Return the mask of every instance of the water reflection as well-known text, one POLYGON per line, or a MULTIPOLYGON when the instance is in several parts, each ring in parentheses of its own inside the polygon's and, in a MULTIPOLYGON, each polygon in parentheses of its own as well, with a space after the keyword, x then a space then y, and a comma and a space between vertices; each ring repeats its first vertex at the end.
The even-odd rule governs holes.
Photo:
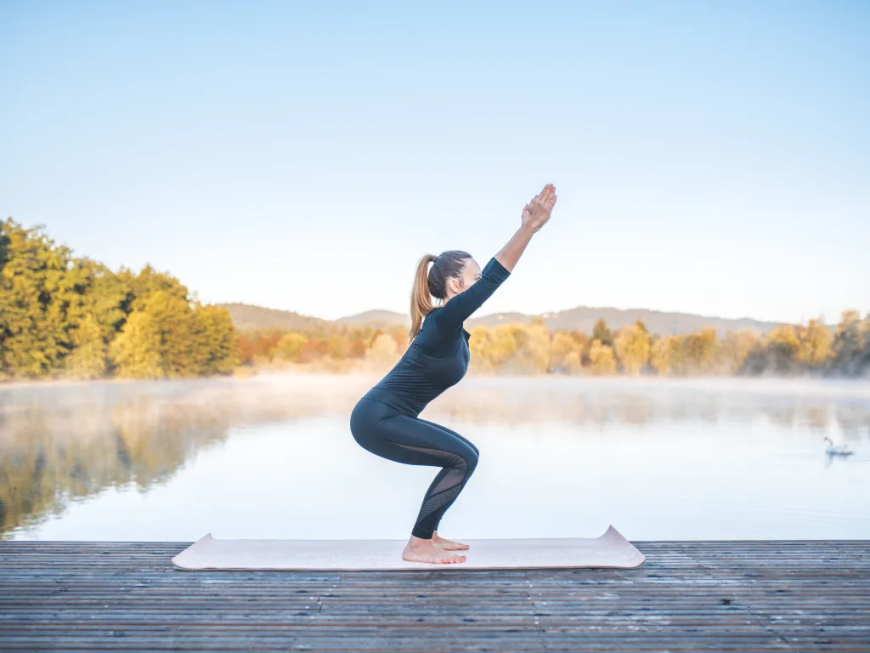
MULTIPOLYGON (((237 433, 269 433, 269 439, 226 457, 224 473, 249 495, 257 492, 260 470, 279 450, 291 474, 299 474, 298 465, 334 470, 343 466, 334 456, 357 456, 346 421, 355 402, 378 378, 316 376, 157 382, 101 382, 0 388, 0 531, 4 538, 39 535, 39 524, 62 518, 72 503, 113 490, 115 495, 134 492, 141 497, 183 473, 183 468, 214 447, 224 448, 237 433), (245 468, 240 458, 251 453, 250 464, 245 468), (333 441, 341 443, 333 457, 333 441)), ((602 446, 600 466, 617 470, 642 447, 651 446, 649 456, 658 456, 653 440, 662 444, 658 452, 680 457, 680 468, 691 474, 693 450, 702 458, 714 450, 726 456, 729 446, 779 457, 779 463, 807 453, 807 434, 818 440, 818 452, 824 452, 824 434, 857 450, 850 462, 820 456, 819 468, 846 463, 865 465, 870 434, 870 388, 865 384, 840 382, 538 378, 468 378, 428 406, 422 417, 467 428, 502 444, 504 453, 514 451, 518 458, 502 462, 502 471, 522 460, 522 447, 550 447, 561 456, 573 456, 578 470, 588 464, 589 447, 602 446), (593 432, 611 439, 597 442, 593 432), (585 437, 587 449, 575 449, 585 437)), ((541 459, 533 483, 545 474, 573 474, 564 462, 541 459)), ((634 473, 652 474, 670 463, 649 457, 650 469, 634 473)), ((312 504, 311 515, 331 510, 328 497, 312 504)), ((668 501, 667 480, 657 479, 660 502, 668 501)), ((724 495, 707 495, 708 506, 727 505, 724 495)), ((504 492, 492 494, 491 502, 508 501, 504 492)), ((730 478, 739 484, 742 471, 735 466, 730 478)), ((760 474, 780 473, 781 467, 765 467, 760 474)), ((411 487, 407 499, 411 507, 418 500, 411 487)), ((355 460, 387 470, 369 458, 355 460)), ((287 470, 276 466, 274 475, 287 474, 287 470)), ((626 505, 631 504, 631 487, 625 494, 626 505)), ((786 498, 779 512, 791 509, 786 498)), ((193 539, 187 533, 169 539, 193 539)), ((817 519, 825 521, 823 507, 817 519)))

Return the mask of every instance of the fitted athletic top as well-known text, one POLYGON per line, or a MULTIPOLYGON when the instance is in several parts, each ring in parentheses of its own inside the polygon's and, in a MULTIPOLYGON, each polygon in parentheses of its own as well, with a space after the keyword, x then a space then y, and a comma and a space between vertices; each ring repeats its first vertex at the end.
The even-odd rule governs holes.
POLYGON ((382 402, 407 415, 416 417, 428 403, 461 380, 466 373, 470 357, 468 342, 470 335, 462 323, 489 298, 511 273, 493 256, 483 269, 480 278, 468 289, 454 296, 442 306, 435 307, 425 318, 420 331, 401 358, 385 377, 369 390, 363 397, 382 402))

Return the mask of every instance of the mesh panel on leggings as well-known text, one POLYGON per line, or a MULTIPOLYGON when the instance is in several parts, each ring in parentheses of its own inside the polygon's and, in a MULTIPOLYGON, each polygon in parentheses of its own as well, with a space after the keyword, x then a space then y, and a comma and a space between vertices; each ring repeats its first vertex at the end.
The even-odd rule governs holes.
POLYGON ((454 467, 458 466, 460 460, 467 468, 467 461, 461 456, 442 449, 427 448, 418 446, 409 445, 397 442, 392 442, 392 444, 408 449, 417 451, 426 452, 432 455, 444 459, 438 462, 445 467, 454 467))
POLYGON ((418 523, 436 511, 449 504, 453 501, 462 489, 462 484, 459 484, 432 496, 424 502, 417 520, 418 523))

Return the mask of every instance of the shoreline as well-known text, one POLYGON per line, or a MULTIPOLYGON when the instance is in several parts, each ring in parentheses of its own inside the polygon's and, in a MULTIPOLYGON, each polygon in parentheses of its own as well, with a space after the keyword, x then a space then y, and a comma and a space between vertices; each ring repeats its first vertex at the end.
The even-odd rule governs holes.
MULTIPOLYGON (((474 385, 509 385, 533 382, 551 384, 555 386, 596 386, 602 389, 613 388, 645 390, 680 390, 716 392, 744 392, 758 394, 821 395, 851 397, 870 400, 870 379, 846 377, 775 377, 771 376, 751 377, 720 376, 664 377, 659 376, 538 374, 517 375, 509 374, 469 374, 464 379, 474 385)), ((0 394, 5 390, 35 390, 66 387, 72 389, 120 385, 239 383, 278 383, 282 381, 325 379, 332 381, 339 379, 381 379, 387 371, 353 370, 338 372, 323 370, 277 368, 260 370, 252 374, 170 379, 136 379, 118 378, 96 379, 43 379, 0 382, 0 394)))

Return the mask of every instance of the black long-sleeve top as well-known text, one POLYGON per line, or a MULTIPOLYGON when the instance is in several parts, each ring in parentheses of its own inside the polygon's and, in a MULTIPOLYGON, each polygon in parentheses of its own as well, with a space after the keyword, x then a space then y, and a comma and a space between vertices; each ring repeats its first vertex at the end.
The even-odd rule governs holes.
POLYGON ((486 301, 511 274, 496 258, 492 257, 483 269, 480 278, 467 290, 454 296, 443 305, 435 308, 425 317, 420 331, 402 357, 386 376, 368 391, 364 396, 387 404, 404 414, 416 417, 428 403, 461 380, 466 373, 470 357, 468 342, 471 334, 463 327, 463 322, 486 301))

